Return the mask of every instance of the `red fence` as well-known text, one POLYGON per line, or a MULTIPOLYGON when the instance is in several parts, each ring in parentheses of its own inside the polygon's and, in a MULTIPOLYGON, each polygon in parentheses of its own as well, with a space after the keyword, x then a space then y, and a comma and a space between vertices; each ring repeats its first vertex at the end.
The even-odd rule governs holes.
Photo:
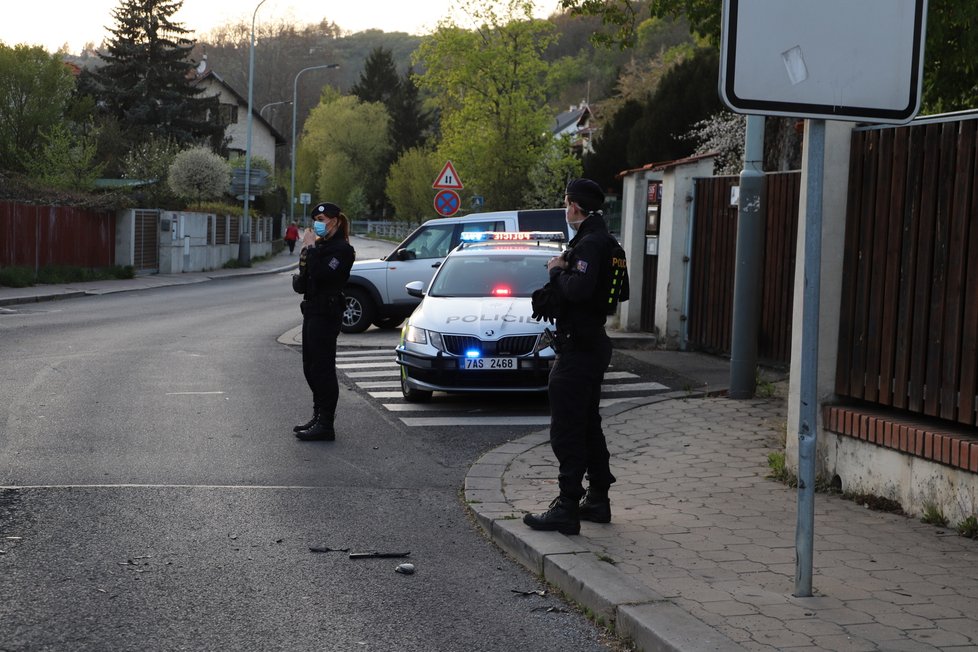
POLYGON ((903 127, 854 131, 852 138, 836 391, 840 395, 970 425, 978 425, 978 254, 978 127, 975 118, 903 127))
POLYGON ((111 212, 97 211, 58 206, 40 206, 0 201, 0 266, 22 266, 36 269, 48 265, 57 264, 92 268, 113 266, 115 257, 115 214, 111 212))
MULTIPOLYGON (((730 206, 730 189, 739 183, 739 176, 697 179, 691 279, 692 285, 689 324, 689 343, 695 348, 718 353, 729 353, 731 344, 737 221, 737 208, 730 206)), ((759 322, 758 357, 766 361, 787 364, 790 360, 792 306, 800 181, 800 172, 768 173, 765 178, 766 235, 762 277, 761 313, 759 322)))

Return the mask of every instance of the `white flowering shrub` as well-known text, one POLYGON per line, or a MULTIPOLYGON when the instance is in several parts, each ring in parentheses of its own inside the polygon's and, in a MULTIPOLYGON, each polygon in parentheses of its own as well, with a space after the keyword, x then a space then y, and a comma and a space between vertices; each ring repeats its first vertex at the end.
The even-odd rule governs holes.
POLYGON ((167 181, 170 188, 178 196, 198 202, 219 197, 229 188, 230 178, 230 169, 227 161, 206 147, 196 147, 178 152, 169 168, 167 181))
POLYGON ((746 125, 746 116, 726 111, 722 111, 694 124, 692 129, 684 136, 696 144, 695 155, 717 152, 714 173, 718 175, 739 174, 743 166, 746 125))

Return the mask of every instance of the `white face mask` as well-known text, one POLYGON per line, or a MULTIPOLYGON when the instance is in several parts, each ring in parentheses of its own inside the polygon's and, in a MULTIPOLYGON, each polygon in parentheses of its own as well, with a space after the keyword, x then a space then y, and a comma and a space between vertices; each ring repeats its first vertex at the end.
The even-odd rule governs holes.
POLYGON ((586 216, 575 220, 571 217, 572 213, 572 207, 565 207, 565 220, 568 225, 576 231, 586 218, 586 216))

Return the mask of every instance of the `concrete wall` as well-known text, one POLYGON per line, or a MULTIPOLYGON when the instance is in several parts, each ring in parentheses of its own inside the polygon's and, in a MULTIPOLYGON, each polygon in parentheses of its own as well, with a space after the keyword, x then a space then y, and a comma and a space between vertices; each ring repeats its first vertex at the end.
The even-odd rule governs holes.
POLYGON ((119 211, 116 215, 116 224, 115 265, 122 266, 133 265, 135 258, 134 248, 135 244, 134 240, 135 236, 134 209, 119 211))
POLYGON ((645 287, 642 275, 644 264, 648 185, 648 181, 657 181, 662 179, 662 173, 642 170, 626 174, 623 180, 621 233, 621 243, 627 257, 630 289, 630 300, 619 305, 619 329, 630 332, 641 331, 641 310, 645 287))
POLYGON ((667 168, 663 173, 663 180, 658 251, 657 284, 654 321, 659 337, 658 342, 659 346, 672 349, 685 348, 683 318, 688 312, 685 297, 687 290, 687 270, 690 264, 686 259, 692 245, 692 213, 695 178, 713 176, 714 161, 711 157, 667 168))

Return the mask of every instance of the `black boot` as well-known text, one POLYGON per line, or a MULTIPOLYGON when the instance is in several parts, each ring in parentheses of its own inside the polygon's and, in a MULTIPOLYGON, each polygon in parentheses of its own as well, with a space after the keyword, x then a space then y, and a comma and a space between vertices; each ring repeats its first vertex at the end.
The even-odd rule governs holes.
POLYGON ((581 520, 598 523, 610 523, 611 517, 610 502, 607 489, 601 490, 589 487, 579 506, 579 516, 581 520))
POLYGON ((319 418, 320 413, 320 409, 318 407, 314 407, 314 410, 312 418, 304 424, 294 426, 293 431, 295 433, 311 428, 316 423, 319 418))
POLYGON ((566 535, 575 535, 580 533, 580 523, 578 501, 564 496, 560 496, 551 503, 548 511, 538 515, 526 514, 523 520, 526 525, 535 530, 556 531, 566 535))
POLYGON ((307 429, 296 432, 296 437, 303 441, 335 441, 335 432, 332 423, 333 419, 327 415, 319 414, 312 426, 307 429))

